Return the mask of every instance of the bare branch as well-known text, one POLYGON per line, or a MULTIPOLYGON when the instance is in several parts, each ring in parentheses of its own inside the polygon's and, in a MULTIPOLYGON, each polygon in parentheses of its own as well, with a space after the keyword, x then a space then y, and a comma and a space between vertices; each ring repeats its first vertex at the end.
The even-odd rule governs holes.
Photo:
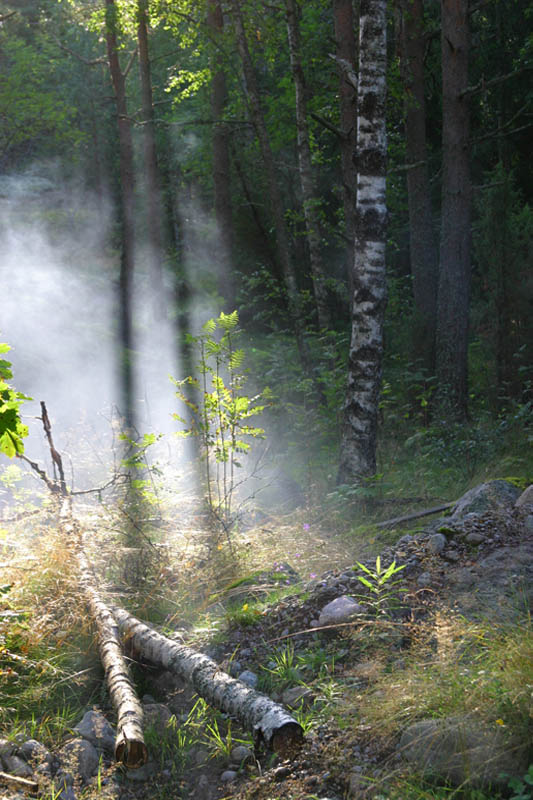
POLYGON ((334 125, 324 118, 314 112, 310 112, 310 116, 322 125, 333 133, 339 138, 343 140, 348 140, 349 134, 334 125))
POLYGON ((88 66, 93 66, 106 63, 106 59, 102 57, 95 59, 87 59, 61 42, 58 38, 52 35, 51 38, 60 49, 67 53, 71 55, 79 61, 84 64, 88 66))
POLYGON ((458 94, 460 98, 481 91, 485 91, 493 86, 497 85, 517 76, 530 71, 533 70, 533 65, 525 65, 519 69, 504 75, 498 76, 486 82, 483 76, 476 85, 467 88, 458 94))
POLYGON ((340 69, 346 80, 357 93, 358 87, 358 77, 353 67, 350 62, 334 54, 327 54, 337 65, 340 69))

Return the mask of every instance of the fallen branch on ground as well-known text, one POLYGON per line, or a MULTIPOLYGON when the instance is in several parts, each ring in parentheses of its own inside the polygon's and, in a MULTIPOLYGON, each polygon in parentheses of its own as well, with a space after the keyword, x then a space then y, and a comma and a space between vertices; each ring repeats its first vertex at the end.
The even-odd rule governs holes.
POLYGON ((112 611, 124 638, 135 654, 152 663, 163 667, 186 681, 211 705, 237 718, 244 727, 253 732, 256 746, 262 741, 278 753, 288 756, 301 745, 303 738, 302 728, 283 707, 225 673, 212 659, 185 646, 174 642, 143 623, 121 608, 113 607, 112 611))
POLYGON ((456 502, 452 502, 411 514, 390 519, 376 524, 375 527, 382 528, 392 527, 398 524, 431 515, 448 509, 454 506, 456 502))

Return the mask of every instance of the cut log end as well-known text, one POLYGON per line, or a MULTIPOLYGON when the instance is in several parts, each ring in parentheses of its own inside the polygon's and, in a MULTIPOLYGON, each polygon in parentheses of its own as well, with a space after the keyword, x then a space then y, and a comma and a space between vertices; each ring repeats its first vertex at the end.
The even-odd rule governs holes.
POLYGON ((289 722, 280 728, 273 734, 271 744, 272 749, 282 757, 288 758, 294 755, 302 746, 304 741, 303 730, 301 726, 295 722, 289 722))
POLYGON ((132 740, 121 737, 117 737, 115 748, 115 757, 117 762, 121 762, 129 769, 137 769, 143 766, 148 761, 148 752, 144 741, 136 739, 132 740))

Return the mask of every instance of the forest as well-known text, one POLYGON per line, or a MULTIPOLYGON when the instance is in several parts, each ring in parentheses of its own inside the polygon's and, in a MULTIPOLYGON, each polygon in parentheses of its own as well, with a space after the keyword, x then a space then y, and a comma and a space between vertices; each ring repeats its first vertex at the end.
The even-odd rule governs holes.
POLYGON ((281 800, 533 798, 533 423, 533 3, 517 0, 0 0, 0 786, 7 798, 115 798, 281 800))

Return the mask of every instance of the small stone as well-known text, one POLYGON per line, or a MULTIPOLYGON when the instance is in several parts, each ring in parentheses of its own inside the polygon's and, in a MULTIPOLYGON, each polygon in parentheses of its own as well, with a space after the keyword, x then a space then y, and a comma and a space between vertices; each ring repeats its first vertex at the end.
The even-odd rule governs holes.
POLYGON ((84 782, 88 782, 89 780, 97 771, 99 763, 99 756, 95 748, 89 741, 80 738, 72 740, 63 746, 59 752, 60 761, 65 771, 79 775, 84 782))
POLYGON ((153 761, 149 761, 138 769, 128 769, 125 774, 128 780, 136 782, 143 782, 153 777, 157 771, 157 764, 153 761))
POLYGON ((27 761, 37 766, 38 765, 45 764, 50 765, 53 759, 52 755, 44 745, 34 739, 29 739, 22 744, 19 750, 19 755, 27 761))
POLYGON ((472 532, 466 535, 465 540, 468 544, 474 545, 478 545, 486 540, 486 535, 476 532, 472 532))
POLYGON ((150 704, 154 704, 157 702, 155 698, 150 694, 147 693, 142 696, 141 701, 143 705, 150 704))
POLYGON ((115 741, 115 730, 100 711, 92 710, 86 712, 81 721, 75 726, 74 730, 84 739, 88 741, 94 746, 110 753, 114 753, 115 741))
POLYGON ((0 739, 0 756, 11 755, 15 754, 16 747, 14 743, 8 740, 4 739, 0 739))
POLYGON ((240 661, 231 661, 229 665, 228 671, 231 676, 236 677, 243 671, 243 667, 240 661))
POLYGON ((396 543, 396 547, 404 547, 413 541, 413 536, 409 534, 404 534, 396 543))
POLYGON ((429 538, 428 543, 428 550, 432 553, 437 554, 442 552, 446 546, 447 540, 445 536, 441 533, 435 533, 429 538))
POLYGON ((313 693, 308 687, 300 686, 290 687, 283 692, 282 699, 283 704, 291 708, 311 707, 313 700, 313 693))
POLYGON ((232 783, 236 781, 238 777, 238 773, 233 770, 225 770, 220 777, 220 781, 223 783, 232 783))
POLYGON ((451 549, 443 553, 443 557, 448 561, 451 562, 455 562, 459 561, 460 557, 459 551, 451 549))
POLYGON ((427 572, 423 572, 418 578, 417 581, 417 585, 418 585, 423 588, 424 588, 430 585, 432 580, 431 573, 427 572))
POLYGON ((257 687, 258 681, 258 676, 253 672, 249 670, 245 670, 238 675, 238 680, 245 684, 254 689, 257 687))
POLYGON ((524 526, 528 532, 533 532, 533 515, 529 515, 525 518, 524 522, 524 526))
POLYGON ((326 605, 322 610, 319 617, 319 625, 324 626, 334 624, 339 624, 349 621, 365 609, 351 597, 346 594, 335 599, 326 605))
POLYGON ((243 745, 238 745, 231 750, 231 760, 237 764, 241 764, 252 759, 253 757, 253 752, 247 747, 243 745))
POLYGON ((475 583, 475 578, 468 568, 462 568, 453 572, 450 576, 450 581, 459 587, 464 588, 468 588, 475 583))
POLYGON ((282 765, 273 770, 273 776, 276 781, 280 781, 287 777, 290 773, 290 767, 282 765))
POLYGON ((2 761, 4 765, 5 771, 17 777, 26 778, 31 778, 33 772, 30 766, 23 759, 16 755, 2 755, 2 761))

